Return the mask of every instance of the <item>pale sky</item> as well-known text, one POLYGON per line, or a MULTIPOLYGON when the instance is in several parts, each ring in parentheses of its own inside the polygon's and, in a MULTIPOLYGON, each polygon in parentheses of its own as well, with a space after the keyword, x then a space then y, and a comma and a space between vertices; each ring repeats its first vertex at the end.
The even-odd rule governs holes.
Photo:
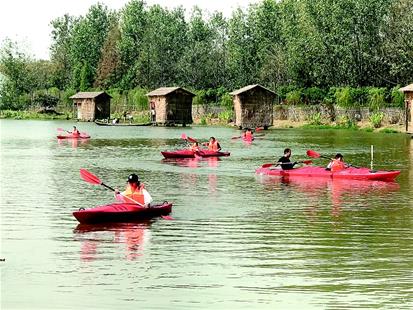
MULTIPOLYGON (((0 47, 3 41, 7 37, 14 41, 18 41, 21 46, 25 47, 25 51, 36 58, 41 59, 48 59, 51 40, 50 36, 51 32, 50 21, 67 13, 70 15, 78 16, 86 14, 90 6, 98 2, 105 4, 110 9, 118 10, 126 5, 130 0, 27 0, 2 0, 0 6, 0 47)), ((211 12, 216 10, 222 12, 226 17, 230 16, 232 11, 238 7, 246 8, 251 3, 256 3, 260 0, 208 0, 204 1, 188 0, 146 0, 148 6, 155 4, 170 8, 182 5, 188 13, 194 5, 196 5, 211 12)))

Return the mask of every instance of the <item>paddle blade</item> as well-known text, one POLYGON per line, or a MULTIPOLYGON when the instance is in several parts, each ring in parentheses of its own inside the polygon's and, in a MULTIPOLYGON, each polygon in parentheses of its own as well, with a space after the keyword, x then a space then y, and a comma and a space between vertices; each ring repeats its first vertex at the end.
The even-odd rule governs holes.
POLYGON ((237 139, 241 138, 241 136, 234 136, 230 139, 237 139))
POLYGON ((166 220, 173 220, 175 219, 171 216, 167 215, 161 215, 162 218, 166 220))
POLYGON ((314 158, 319 158, 320 156, 320 154, 312 150, 307 150, 307 156, 314 158))
POLYGON ((305 160, 301 162, 304 163, 306 165, 311 165, 312 163, 312 161, 310 160, 305 160))
POLYGON ((67 131, 62 128, 57 128, 57 131, 67 131))
POLYGON ((187 140, 187 137, 185 133, 182 133, 181 135, 181 139, 186 140, 187 140))
POLYGON ((196 139, 189 137, 187 137, 187 140, 193 143, 198 142, 196 139))
POLYGON ((96 176, 87 170, 85 169, 80 169, 80 175, 83 180, 89 183, 96 185, 101 185, 102 183, 100 179, 96 176))
POLYGON ((273 163, 268 163, 264 164, 260 167, 265 168, 266 168, 270 167, 274 165, 273 163))

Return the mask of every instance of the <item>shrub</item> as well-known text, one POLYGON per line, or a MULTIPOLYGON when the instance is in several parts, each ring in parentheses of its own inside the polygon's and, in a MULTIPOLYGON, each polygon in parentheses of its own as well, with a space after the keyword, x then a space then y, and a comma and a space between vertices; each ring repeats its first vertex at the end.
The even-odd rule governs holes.
POLYGON ((320 88, 316 87, 313 87, 305 89, 304 88, 303 93, 304 101, 308 104, 318 104, 324 101, 324 99, 326 95, 326 91, 320 88))
POLYGON ((391 89, 391 102, 392 106, 399 107, 404 107, 404 94, 399 90, 400 88, 401 87, 397 86, 391 89))
POLYGON ((368 99, 369 108, 372 110, 378 110, 385 105, 385 88, 370 88, 368 91, 369 98, 368 99))
POLYGON ((343 88, 336 88, 335 91, 335 101, 338 106, 345 108, 352 107, 354 104, 352 100, 350 91, 350 87, 345 87, 343 88))
POLYGON ((289 92, 288 92, 286 96, 286 100, 288 104, 296 105, 300 103, 301 102, 301 98, 302 94, 301 90, 294 90, 289 92))
POLYGON ((309 117, 309 124, 312 125, 321 125, 323 124, 322 119, 322 115, 319 111, 318 113, 311 114, 309 117))
POLYGON ((355 122, 347 116, 341 116, 336 122, 336 126, 340 128, 350 129, 354 129, 358 128, 355 122))
POLYGON ((372 113, 369 118, 370 122, 374 128, 380 128, 381 126, 382 121, 384 117, 384 113, 380 112, 375 112, 377 113, 372 113))
POLYGON ((220 113, 219 112, 218 117, 219 121, 222 122, 228 123, 229 122, 232 120, 233 115, 232 111, 224 111, 220 113))

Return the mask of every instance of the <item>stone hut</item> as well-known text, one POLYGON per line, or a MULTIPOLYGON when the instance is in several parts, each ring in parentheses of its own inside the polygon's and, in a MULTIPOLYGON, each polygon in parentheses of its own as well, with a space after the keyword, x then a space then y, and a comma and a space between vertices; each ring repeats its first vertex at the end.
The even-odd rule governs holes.
POLYGON ((181 124, 184 126, 193 122, 192 115, 192 100, 195 94, 181 87, 164 87, 151 91, 148 95, 152 118, 152 124, 159 125, 172 126, 176 124, 181 124))
POLYGON ((405 99, 405 124, 406 132, 413 134, 413 84, 410 84, 402 88, 400 88, 400 91, 404 93, 405 99))
POLYGON ((266 129, 273 124, 273 104, 276 98, 276 94, 272 91, 262 86, 257 84, 253 85, 249 85, 229 93, 233 96, 233 100, 235 115, 235 125, 241 129, 244 128, 252 128, 263 127, 266 129))
POLYGON ((69 98, 74 99, 74 113, 76 113, 76 119, 83 121, 93 121, 97 119, 106 119, 110 118, 110 100, 112 97, 105 92, 79 92, 69 98))

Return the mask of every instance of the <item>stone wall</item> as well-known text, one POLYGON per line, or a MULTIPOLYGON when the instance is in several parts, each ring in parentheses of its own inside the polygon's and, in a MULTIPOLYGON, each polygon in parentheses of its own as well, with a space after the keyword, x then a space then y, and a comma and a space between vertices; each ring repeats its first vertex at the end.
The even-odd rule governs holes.
MULTIPOLYGON (((366 108, 344 109, 337 106, 327 105, 307 106, 279 105, 275 105, 273 110, 274 112, 274 123, 278 120, 288 120, 296 122, 309 122, 315 114, 320 113, 323 121, 328 122, 333 122, 341 118, 346 117, 351 120, 356 122, 361 121, 369 121, 369 118, 373 112, 366 108)), ((390 124, 404 124, 405 120, 405 111, 401 108, 384 108, 379 111, 385 114, 382 123, 383 125, 390 124)))

